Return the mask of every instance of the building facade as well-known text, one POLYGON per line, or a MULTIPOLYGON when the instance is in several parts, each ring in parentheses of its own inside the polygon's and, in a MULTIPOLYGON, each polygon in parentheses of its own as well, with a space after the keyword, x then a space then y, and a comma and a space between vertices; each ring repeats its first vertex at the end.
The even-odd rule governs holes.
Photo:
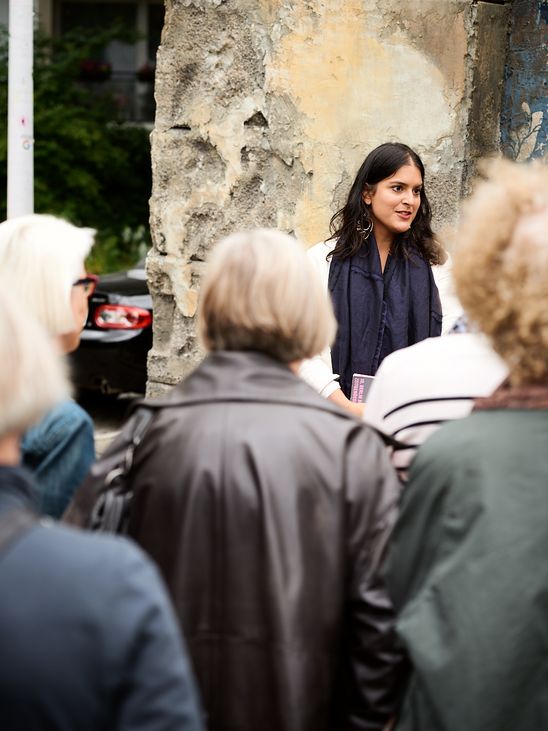
MULTIPOLYGON (((37 26, 49 36, 59 36, 78 28, 90 33, 109 29, 117 25, 135 34, 137 40, 133 43, 111 41, 95 59, 83 59, 82 82, 98 86, 112 93, 119 107, 120 117, 130 122, 153 124, 155 111, 153 90, 157 51, 164 20, 164 5, 162 0, 117 0, 113 2, 106 0, 34 0, 37 26), (99 67, 109 70, 107 74, 92 73, 99 67)), ((9 0, 0 0, 0 25, 8 26, 9 14, 9 0)))

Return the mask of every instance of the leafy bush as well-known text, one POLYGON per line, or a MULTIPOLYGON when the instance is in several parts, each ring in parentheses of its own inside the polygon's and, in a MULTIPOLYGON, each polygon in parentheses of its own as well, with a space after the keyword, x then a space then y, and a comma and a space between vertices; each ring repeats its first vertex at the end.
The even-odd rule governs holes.
MULTIPOLYGON (((58 214, 77 225, 89 226, 98 229, 97 242, 88 266, 95 271, 110 271, 132 265, 150 245, 148 229, 148 201, 151 185, 150 144, 148 131, 140 127, 123 124, 114 97, 99 84, 84 84, 79 80, 82 60, 96 58, 109 41, 115 39, 134 42, 137 38, 119 27, 102 33, 74 30, 57 39, 38 33, 35 38, 34 63, 35 207, 36 212, 58 214)), ((0 215, 5 219, 6 211, 7 128, 7 77, 8 43, 5 29, 0 38, 0 161, 3 178, 0 199, 0 215)))
POLYGON ((150 246, 150 239, 148 228, 143 225, 139 225, 134 228, 127 226, 119 233, 115 235, 104 235, 101 240, 100 245, 95 245, 88 259, 87 266, 90 271, 99 273, 116 271, 129 268, 139 260, 144 258, 150 246))

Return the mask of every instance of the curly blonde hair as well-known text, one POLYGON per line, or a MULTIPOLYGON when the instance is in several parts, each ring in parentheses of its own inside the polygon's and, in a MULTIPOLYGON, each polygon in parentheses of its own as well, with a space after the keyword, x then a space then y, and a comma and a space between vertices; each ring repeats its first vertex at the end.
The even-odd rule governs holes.
POLYGON ((470 319, 489 337, 494 348, 508 364, 511 383, 515 385, 548 383, 548 168, 544 163, 520 164, 499 160, 485 166, 485 180, 479 183, 464 207, 464 214, 458 237, 459 244, 454 260, 454 275, 457 294, 470 319))

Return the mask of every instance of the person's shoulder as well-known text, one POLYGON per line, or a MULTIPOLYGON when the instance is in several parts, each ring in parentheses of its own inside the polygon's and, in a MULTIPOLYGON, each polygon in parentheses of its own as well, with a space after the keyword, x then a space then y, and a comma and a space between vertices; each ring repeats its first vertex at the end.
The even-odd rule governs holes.
POLYGON ((72 400, 67 400, 58 404, 48 411, 42 420, 28 429, 21 442, 23 453, 46 454, 56 448, 60 442, 66 442, 72 439, 78 438, 86 444, 92 443, 94 430, 93 422, 88 413, 72 400))
POLYGON ((434 279, 438 286, 447 286, 450 282, 452 285, 453 262, 450 254, 446 251, 446 257, 447 257, 443 263, 435 264, 431 265, 432 272, 434 279))
POLYGON ((484 336, 478 333, 456 333, 442 336, 428 338, 405 348, 400 349, 388 355, 383 361, 379 369, 379 374, 399 372, 401 368, 410 369, 415 366, 428 369, 428 364, 433 365, 437 370, 443 362, 447 361, 454 366, 454 357, 465 357, 477 356, 483 360, 491 358, 498 361, 498 356, 493 352, 484 336))
MULTIPOLYGON (((140 632, 144 620, 159 608, 166 606, 166 596, 156 567, 135 544, 127 538, 93 534, 56 524, 51 526, 38 525, 19 540, 3 566, 9 568, 11 579, 29 587, 28 593, 40 608, 43 627, 56 626, 60 611, 68 630, 75 624, 89 627, 91 637, 95 636, 104 638, 103 648, 97 650, 99 656, 106 647, 110 657, 121 657, 140 632)), ((28 610, 25 621, 30 621, 28 610)))
POLYGON ((486 451, 491 451, 496 439, 496 426, 491 419, 487 418, 487 412, 473 412, 466 416, 446 423, 433 433, 420 447, 411 465, 408 483, 404 496, 413 499, 418 498, 426 505, 435 506, 435 513, 440 513, 442 504, 449 500, 451 505, 472 499, 481 501, 480 492, 486 473, 486 451))
POLYGON ((462 463, 464 454, 469 458, 479 449, 479 445, 485 435, 485 426, 483 416, 480 412, 473 412, 461 418, 455 419, 444 424, 431 435, 420 447, 413 463, 413 469, 418 468, 431 467, 435 470, 441 468, 446 475, 458 469, 462 463))
POLYGON ((453 294, 454 290, 453 275, 453 264, 451 256, 447 251, 447 258, 443 263, 431 265, 432 274, 435 282, 439 290, 441 290, 440 294, 446 295, 449 293, 453 294))
POLYGON ((118 536, 96 534, 62 525, 46 523, 37 527, 29 537, 30 550, 34 550, 37 560, 44 564, 48 564, 48 571, 62 573, 76 581, 82 580, 91 584, 99 580, 116 580, 128 572, 144 567, 148 561, 140 549, 128 539, 118 536))
POLYGON ((444 337, 431 337, 410 346, 395 351, 384 358, 377 375, 378 379, 389 375, 400 374, 402 368, 411 373, 413 373, 412 369, 416 366, 423 368, 431 361, 427 360, 431 357, 438 358, 448 351, 453 352, 454 348, 452 343, 444 342, 448 339, 444 337))
POLYGON ((307 250, 307 254, 313 261, 317 262, 321 261, 325 264, 327 264, 326 256, 335 248, 335 243, 330 240, 327 241, 321 241, 311 246, 307 250))
POLYGON ((329 435, 329 439, 336 449, 343 444, 355 441, 372 441, 376 444, 381 440, 375 428, 366 422, 362 421, 345 409, 320 395, 305 382, 299 378, 294 381, 293 399, 281 401, 277 407, 284 409, 289 408, 293 413, 289 422, 296 433, 302 433, 304 438, 313 433, 320 435, 329 435))
POLYGON ((444 261, 438 264, 433 264, 432 267, 434 271, 438 271, 450 269, 452 268, 453 262, 451 254, 448 250, 444 248, 443 250, 445 257, 444 261))
POLYGON ((91 417, 81 406, 69 399, 54 406, 47 414, 43 423, 45 428, 54 429, 61 425, 75 430, 81 428, 93 428, 93 423, 91 417))

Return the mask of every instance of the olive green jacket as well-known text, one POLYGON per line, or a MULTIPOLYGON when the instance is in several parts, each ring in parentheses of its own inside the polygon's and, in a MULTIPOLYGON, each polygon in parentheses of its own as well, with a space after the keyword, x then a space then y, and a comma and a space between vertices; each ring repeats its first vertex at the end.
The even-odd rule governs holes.
POLYGON ((414 667, 395 731, 537 731, 548 728, 548 408, 521 409, 514 407, 479 412, 441 428, 419 451, 411 470, 410 482, 402 497, 400 518, 395 529, 388 565, 388 587, 398 614, 397 630, 414 667))

